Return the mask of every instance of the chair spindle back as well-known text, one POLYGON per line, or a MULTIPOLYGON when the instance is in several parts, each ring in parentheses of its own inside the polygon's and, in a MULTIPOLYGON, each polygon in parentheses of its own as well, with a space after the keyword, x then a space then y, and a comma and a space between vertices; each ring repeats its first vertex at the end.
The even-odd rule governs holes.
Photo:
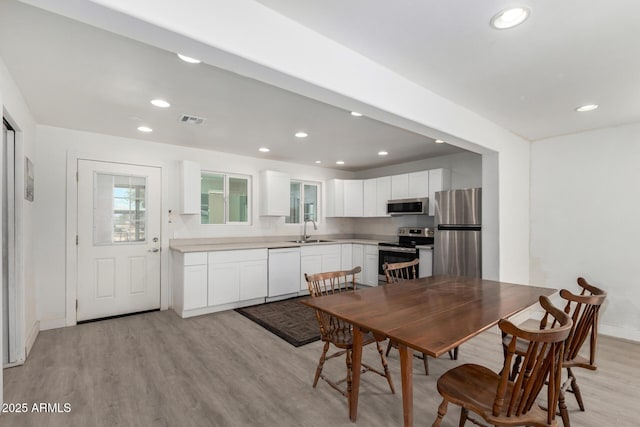
POLYGON ((383 263, 383 271, 384 271, 387 283, 392 283, 399 282, 405 280, 410 280, 418 278, 417 271, 417 266, 419 263, 419 259, 415 259, 409 262, 389 263, 383 263))

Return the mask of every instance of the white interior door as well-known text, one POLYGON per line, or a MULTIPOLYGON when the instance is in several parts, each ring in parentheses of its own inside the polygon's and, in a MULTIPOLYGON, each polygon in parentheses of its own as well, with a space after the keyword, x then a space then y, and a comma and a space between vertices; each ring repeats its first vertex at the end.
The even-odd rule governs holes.
POLYGON ((161 173, 160 168, 126 164, 84 160, 78 160, 78 252, 77 321, 87 320, 160 308, 160 228, 161 206, 160 201, 161 173))

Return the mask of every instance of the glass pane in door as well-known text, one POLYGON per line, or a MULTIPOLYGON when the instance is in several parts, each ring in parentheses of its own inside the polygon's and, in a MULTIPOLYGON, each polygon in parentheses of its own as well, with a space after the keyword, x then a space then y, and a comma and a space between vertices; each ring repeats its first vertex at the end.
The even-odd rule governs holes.
POLYGON ((94 180, 94 207, 93 211, 94 245, 104 245, 125 243, 142 242, 146 241, 145 228, 147 218, 146 205, 146 177, 116 175, 100 173, 96 173, 94 180))

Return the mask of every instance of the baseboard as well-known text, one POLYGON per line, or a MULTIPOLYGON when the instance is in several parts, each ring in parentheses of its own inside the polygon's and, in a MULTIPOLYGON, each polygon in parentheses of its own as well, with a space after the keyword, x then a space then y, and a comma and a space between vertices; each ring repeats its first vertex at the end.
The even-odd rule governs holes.
POLYGON ((599 328, 599 334, 624 340, 633 342, 638 343, 640 342, 640 330, 636 330, 627 328, 623 328, 616 326, 611 325, 607 325, 600 323, 599 328))
POLYGON ((34 345, 40 330, 40 321, 36 321, 33 326, 31 330, 27 336, 25 344, 25 357, 28 357, 33 346, 34 345))
POLYGON ((42 320, 39 322, 40 324, 39 330, 42 331, 60 328, 66 327, 66 321, 65 317, 60 319, 42 320))

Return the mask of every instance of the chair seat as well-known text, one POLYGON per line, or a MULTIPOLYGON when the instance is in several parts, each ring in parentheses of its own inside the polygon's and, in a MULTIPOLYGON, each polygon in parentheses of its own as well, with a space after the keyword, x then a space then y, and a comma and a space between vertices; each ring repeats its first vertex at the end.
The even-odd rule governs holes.
MULTIPOLYGON (((347 329, 336 329, 329 332, 326 337, 321 338, 324 341, 329 341, 337 347, 343 349, 352 348, 353 344, 353 336, 351 328, 347 329)), ((367 333, 363 335, 363 347, 376 341, 375 337, 371 333, 367 333)))
MULTIPOLYGON (((498 416, 492 415, 493 407, 497 389, 501 378, 498 374, 483 366, 472 364, 465 364, 448 371, 440 377, 437 383, 438 392, 449 401, 478 414, 492 424, 509 425, 511 420, 506 413, 508 408, 506 404, 498 416)), ((535 404, 529 412, 532 425, 556 426, 558 423, 548 424, 541 424, 533 420, 544 419, 546 413, 535 404)), ((513 390, 513 382, 509 382, 505 396, 505 402, 510 401, 513 390)), ((521 425, 528 417, 519 417, 513 425, 521 425)))

